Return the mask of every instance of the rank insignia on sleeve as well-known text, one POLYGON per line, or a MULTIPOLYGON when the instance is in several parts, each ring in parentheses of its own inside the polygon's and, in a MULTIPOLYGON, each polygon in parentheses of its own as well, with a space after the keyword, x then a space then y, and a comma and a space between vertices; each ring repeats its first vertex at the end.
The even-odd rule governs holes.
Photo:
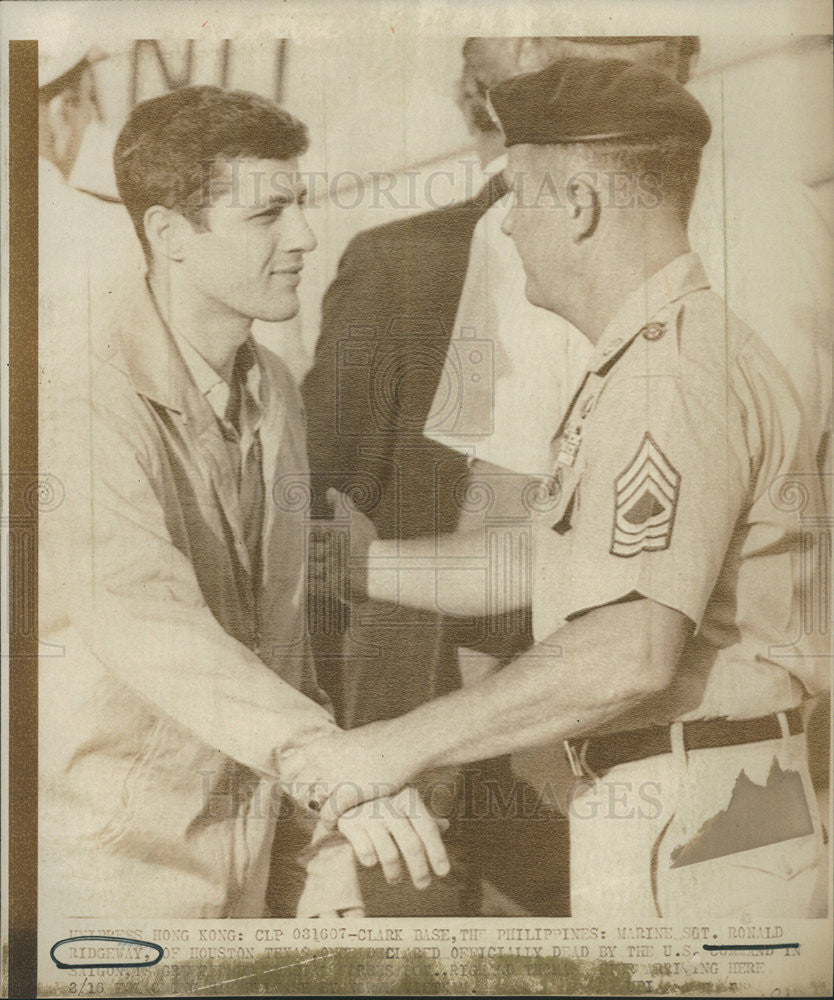
POLYGON ((643 551, 663 550, 669 547, 678 500, 681 476, 651 436, 646 432, 634 457, 615 481, 615 514, 610 554, 629 558, 643 551))

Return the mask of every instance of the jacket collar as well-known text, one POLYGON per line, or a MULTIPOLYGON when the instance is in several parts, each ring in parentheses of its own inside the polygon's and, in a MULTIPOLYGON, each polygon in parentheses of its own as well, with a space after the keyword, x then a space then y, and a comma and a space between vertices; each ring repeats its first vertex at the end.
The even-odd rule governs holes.
POLYGON ((157 307, 145 280, 134 288, 124 301, 116 319, 116 340, 112 346, 137 392, 170 410, 183 412, 190 389, 197 393, 197 388, 185 362, 157 307))
POLYGON ((126 372, 138 394, 179 414, 200 434, 215 427, 216 416, 209 401, 195 380, 195 376, 161 314, 146 281, 137 286, 120 312, 117 321, 117 349, 126 372))
POLYGON ((146 283, 142 283, 122 306, 116 325, 117 341, 111 346, 116 353, 111 362, 124 370, 139 395, 179 415, 181 422, 189 427, 195 443, 192 459, 201 472, 204 480, 214 491, 232 534, 238 559, 248 572, 249 562, 244 540, 235 475, 230 456, 213 409, 196 382, 159 311, 146 283))

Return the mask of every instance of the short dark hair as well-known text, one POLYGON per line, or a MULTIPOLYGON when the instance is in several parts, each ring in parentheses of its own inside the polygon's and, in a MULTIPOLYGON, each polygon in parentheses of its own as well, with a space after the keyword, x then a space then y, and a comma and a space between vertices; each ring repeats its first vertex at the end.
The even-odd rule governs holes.
POLYGON ((181 88, 144 102, 134 108, 118 136, 114 153, 114 167, 119 194, 129 213, 146 256, 150 258, 150 248, 144 228, 144 213, 154 204, 179 211, 197 230, 205 226, 205 210, 211 205, 211 184, 223 164, 240 157, 286 160, 302 155, 308 147, 308 134, 304 124, 272 101, 254 93, 224 90, 213 86, 193 86, 181 88))

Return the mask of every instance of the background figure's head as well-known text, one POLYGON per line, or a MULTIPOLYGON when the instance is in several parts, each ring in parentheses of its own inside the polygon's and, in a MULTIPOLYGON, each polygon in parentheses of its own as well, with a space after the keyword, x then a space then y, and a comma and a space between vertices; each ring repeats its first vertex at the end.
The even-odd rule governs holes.
POLYGON ((526 271, 528 299, 576 322, 576 317, 589 311, 588 293, 593 288, 601 298, 623 294, 685 250, 687 221, 698 179, 701 151, 712 130, 708 116, 697 100, 667 73, 625 61, 570 58, 557 61, 541 72, 526 74, 501 84, 489 94, 509 146, 508 171, 515 197, 504 223, 504 231, 513 238, 526 271))
POLYGON ((113 157, 118 191, 130 215, 153 274, 163 263, 170 275, 212 300, 216 306, 247 317, 275 321, 291 317, 299 308, 296 293, 303 253, 315 247, 316 241, 305 220, 302 207, 306 191, 299 178, 297 158, 308 149, 307 130, 303 123, 268 99, 252 93, 202 86, 179 89, 137 105, 119 134, 113 157))
POLYGON ((462 75, 458 83, 457 100, 483 165, 504 152, 502 131, 490 114, 486 100, 487 92, 500 83, 519 75, 540 70, 559 59, 574 57, 593 59, 616 58, 645 65, 664 73, 681 83, 688 82, 693 62, 700 48, 698 36, 626 37, 591 37, 575 38, 555 36, 540 37, 496 38, 471 37, 464 42, 462 75))
POLYGON ((69 176, 78 156, 85 130, 94 121, 100 118, 93 64, 107 57, 106 53, 94 46, 81 52, 68 48, 61 48, 54 52, 45 44, 39 42, 39 154, 59 169, 66 180, 69 176))

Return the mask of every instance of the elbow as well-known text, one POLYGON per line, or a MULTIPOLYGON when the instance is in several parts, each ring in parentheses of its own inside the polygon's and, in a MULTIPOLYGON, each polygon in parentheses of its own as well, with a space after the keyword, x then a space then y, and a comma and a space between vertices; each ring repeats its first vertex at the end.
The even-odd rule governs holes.
POLYGON ((613 694, 613 699, 619 706, 631 706, 663 694, 671 685, 674 671, 665 663, 640 658, 625 665, 620 676, 620 682, 613 694))
POLYGON ((692 633, 692 623, 680 613, 650 600, 644 600, 640 602, 636 629, 632 626, 631 635, 635 641, 630 643, 622 675, 624 696, 634 700, 659 695, 666 691, 672 684, 685 643, 692 633))

